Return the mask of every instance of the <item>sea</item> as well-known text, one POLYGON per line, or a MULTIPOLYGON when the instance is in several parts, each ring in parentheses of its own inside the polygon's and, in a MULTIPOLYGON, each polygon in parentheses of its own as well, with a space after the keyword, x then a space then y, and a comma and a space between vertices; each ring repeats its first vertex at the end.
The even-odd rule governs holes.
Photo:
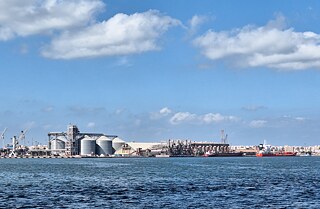
POLYGON ((261 158, 251 157, 201 158, 195 157, 193 158, 92 158, 70 159, 0 159, 0 208, 320 208, 320 157, 287 157, 261 158))

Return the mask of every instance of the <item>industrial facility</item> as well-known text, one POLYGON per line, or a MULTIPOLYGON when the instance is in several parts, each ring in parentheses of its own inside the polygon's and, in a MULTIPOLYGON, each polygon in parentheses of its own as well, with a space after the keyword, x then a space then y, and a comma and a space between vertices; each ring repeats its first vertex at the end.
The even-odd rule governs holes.
POLYGON ((230 152, 229 145, 227 142, 227 136, 222 129, 221 134, 221 142, 197 142, 189 140, 169 140, 165 142, 153 143, 125 142, 115 135, 108 135, 100 133, 84 133, 80 132, 77 126, 69 124, 66 132, 48 132, 48 151, 50 151, 50 155, 59 156, 74 156, 89 157, 130 156, 157 157, 198 156, 205 156, 203 155, 212 156, 236 156, 230 152))
MULTIPOLYGON (((126 142, 115 135, 109 135, 101 133, 93 133, 81 132, 76 125, 69 124, 66 132, 48 132, 48 145, 42 145, 28 147, 23 145, 23 141, 25 137, 26 130, 21 132, 20 137, 12 137, 12 147, 3 148, 2 156, 15 157, 97 157, 160 157, 211 156, 236 156, 230 152, 229 145, 227 142, 227 137, 222 130, 221 133, 221 142, 197 142, 189 140, 184 140, 176 139, 158 143, 150 142, 126 142)), ((1 137, 4 138, 4 131, 1 137)))
MULTIPOLYGON (((48 132, 48 148, 51 152, 51 154, 55 155, 76 156, 80 155, 81 156, 107 156, 111 155, 116 151, 113 147, 112 142, 118 136, 114 135, 108 135, 100 133, 81 133, 77 126, 70 124, 67 129, 67 132, 48 132)), ((115 143, 116 148, 118 143, 115 143)))
MULTIPOLYGON (((112 156, 114 157, 143 156, 147 157, 154 156, 161 153, 167 147, 167 143, 150 143, 126 142, 115 135, 108 135, 100 133, 85 133, 81 132, 76 125, 69 124, 66 132, 48 132, 48 147, 47 151, 49 151, 48 155, 53 156, 80 157, 108 157, 112 156)), ((38 151, 43 153, 44 149, 38 149, 38 151)))
MULTIPOLYGON (((6 127, 0 136, 3 145, 0 149, 0 158, 30 158, 63 158, 98 157, 195 157, 199 156, 208 157, 226 157, 249 156, 255 156, 258 149, 258 146, 229 146, 227 140, 227 136, 222 129, 220 142, 204 141, 199 141, 180 139, 171 139, 161 142, 127 142, 114 135, 109 135, 101 133, 93 133, 81 132, 76 125, 68 124, 66 132, 48 132, 48 145, 37 145, 26 146, 25 140, 25 136, 28 130, 21 131, 19 135, 11 137, 11 143, 5 144, 6 127)), ((299 156, 310 155, 320 155, 320 146, 311 147, 289 146, 275 146, 270 148, 274 151, 284 151, 297 152, 299 156)))

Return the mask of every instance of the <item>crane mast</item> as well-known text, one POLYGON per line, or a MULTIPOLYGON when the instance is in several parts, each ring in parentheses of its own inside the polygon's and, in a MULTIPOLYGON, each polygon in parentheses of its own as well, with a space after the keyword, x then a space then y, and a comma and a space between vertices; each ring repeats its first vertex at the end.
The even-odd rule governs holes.
POLYGON ((221 130, 221 143, 226 144, 227 144, 227 140, 228 136, 227 133, 226 135, 224 130, 221 130))

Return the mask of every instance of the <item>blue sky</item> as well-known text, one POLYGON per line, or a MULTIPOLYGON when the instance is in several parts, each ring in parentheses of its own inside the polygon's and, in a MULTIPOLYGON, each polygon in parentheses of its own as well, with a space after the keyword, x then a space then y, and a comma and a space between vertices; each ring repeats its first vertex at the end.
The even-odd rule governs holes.
POLYGON ((225 130, 231 144, 258 144, 265 140, 274 145, 319 145, 320 123, 320 70, 320 30, 317 26, 320 19, 320 6, 318 1, 222 1, 196 0, 174 1, 152 1, 122 0, 102 1, 76 0, 60 1, 54 0, 42 1, 30 0, 0 1, 0 76, 0 129, 7 127, 6 140, 25 129, 29 129, 27 139, 46 143, 48 131, 65 131, 69 123, 77 124, 81 131, 115 134, 128 141, 158 141, 176 138, 219 141, 221 128, 225 130))

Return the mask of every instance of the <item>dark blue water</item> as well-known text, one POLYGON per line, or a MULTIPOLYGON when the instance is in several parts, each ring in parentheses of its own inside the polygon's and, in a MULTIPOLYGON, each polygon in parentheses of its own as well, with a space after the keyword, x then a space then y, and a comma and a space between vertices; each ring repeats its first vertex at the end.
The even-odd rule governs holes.
POLYGON ((0 159, 0 208, 91 208, 95 207, 104 208, 320 208, 320 157, 299 157, 263 158, 246 157, 242 158, 172 158, 114 159, 0 159))

